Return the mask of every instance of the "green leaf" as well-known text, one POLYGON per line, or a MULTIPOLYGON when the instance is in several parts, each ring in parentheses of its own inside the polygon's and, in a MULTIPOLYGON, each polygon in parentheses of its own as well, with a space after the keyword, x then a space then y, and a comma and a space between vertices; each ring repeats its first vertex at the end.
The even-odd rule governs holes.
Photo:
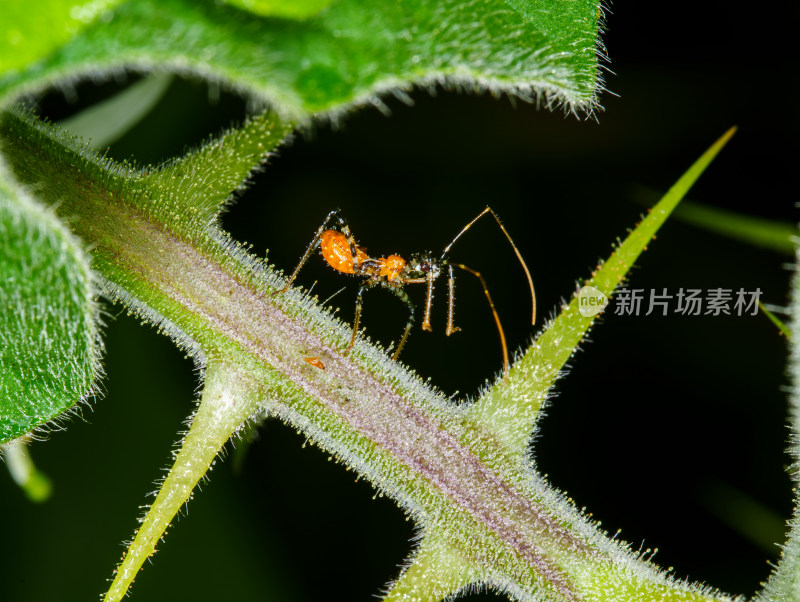
POLYGON ((716 517, 753 544, 759 547, 765 554, 772 554, 776 546, 780 544, 784 538, 785 524, 782 516, 773 510, 746 493, 730 484, 720 480, 711 480, 703 485, 700 494, 701 503, 716 517))
POLYGON ((161 99, 173 80, 172 76, 162 73, 151 75, 132 85, 106 101, 98 103, 67 119, 61 121, 57 124, 75 135, 90 140, 94 148, 104 148, 121 137, 143 119, 161 99))
POLYGON ((299 19, 308 18, 333 3, 334 0, 297 0, 293 1, 279 0, 223 0, 228 4, 247 10, 261 16, 270 16, 299 19))
POLYGON ((794 253, 795 245, 793 240, 798 234, 796 225, 792 223, 758 218, 714 207, 709 207, 694 203, 684 203, 675 216, 686 222, 708 230, 743 242, 789 255, 794 253))
POLYGON ((0 6, 0 21, 3 25, 0 35, 0 74, 21 68, 47 55, 65 43, 110 9, 119 4, 123 0, 39 0, 35 4, 22 0, 4 0, 0 6))
MULTIPOLYGON (((784 221, 764 219, 716 207, 709 206, 685 200, 675 211, 675 218, 700 228, 758 247, 790 255, 794 255, 795 247, 794 240, 799 233, 796 224, 784 221)), ((645 204, 651 204, 646 199, 654 195, 652 191, 645 189, 641 191, 641 201, 645 204)), ((637 203, 640 196, 637 192, 637 203)))
POLYGON ((365 4, 354 0, 339 0, 307 20, 291 20, 262 17, 219 3, 184 0, 131 0, 117 7, 107 22, 91 24, 60 47, 23 69, 0 76, 0 105, 21 94, 40 91, 55 81, 89 75, 96 77, 117 72, 121 69, 188 71, 239 89, 260 101, 272 103, 283 115, 298 119, 314 113, 337 111, 348 105, 381 104, 376 94, 389 91, 400 93, 413 81, 429 87, 438 84, 469 91, 490 90, 582 112, 593 111, 601 85, 597 67, 599 3, 595 0, 506 2, 499 0, 465 4, 459 0, 422 0, 390 1, 365 4))
POLYGON ((788 339, 791 337, 791 329, 782 321, 766 306, 759 300, 758 306, 762 314, 766 316, 777 328, 780 333, 788 339))
POLYGON ((37 206, 27 195, 16 190, 9 184, 0 165, 0 284, 0 443, 10 441, 52 420, 91 394, 94 381, 99 372, 97 331, 95 321, 96 307, 92 299, 92 288, 88 265, 77 242, 53 215, 37 206))

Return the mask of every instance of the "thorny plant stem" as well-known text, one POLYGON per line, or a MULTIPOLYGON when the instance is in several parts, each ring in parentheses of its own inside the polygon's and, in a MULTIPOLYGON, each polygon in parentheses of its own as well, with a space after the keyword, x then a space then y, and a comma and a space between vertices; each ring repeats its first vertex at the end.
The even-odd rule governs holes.
MULTIPOLYGON (((599 531, 569 503, 550 489, 527 462, 527 436, 511 450, 493 421, 457 409, 380 350, 359 339, 347 357, 342 353, 351 331, 297 291, 271 296, 284 282, 214 228, 183 224, 181 210, 170 205, 170 191, 149 189, 136 173, 102 173, 96 161, 50 137, 47 131, 11 114, 0 120, 0 135, 17 176, 51 202, 90 248, 94 267, 105 281, 107 295, 123 300, 143 317, 165 329, 207 369, 206 389, 183 449, 121 567, 106 601, 119 600, 179 507, 189 499, 193 487, 228 437, 257 410, 279 417, 394 499, 417 522, 426 538, 438 545, 420 549, 430 566, 456 565, 464 579, 449 577, 454 588, 481 581, 510 592, 519 600, 586 601, 654 600, 673 601, 728 600, 724 595, 673 581, 599 531), (432 560, 437 546, 456 563, 432 560), (325 369, 304 361, 315 356, 325 369)), ((531 402, 528 388, 538 369, 523 358, 510 372, 508 383, 497 383, 483 398, 508 408, 531 402)), ((418 579, 410 577, 397 583, 412 590, 391 599, 430 600, 437 578, 418 579)))

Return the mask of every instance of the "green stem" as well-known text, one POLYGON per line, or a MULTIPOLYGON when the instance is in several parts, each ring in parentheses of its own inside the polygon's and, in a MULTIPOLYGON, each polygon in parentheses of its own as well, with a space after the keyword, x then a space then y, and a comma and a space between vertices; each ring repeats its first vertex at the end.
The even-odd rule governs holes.
POLYGON ((408 565, 383 599, 383 602, 435 602, 453 596, 466 587, 479 581, 481 577, 479 567, 471 565, 455 550, 448 546, 445 539, 433 533, 428 533, 408 565))
POLYGON ((31 457, 27 447, 28 443, 27 437, 20 437, 0 446, 0 450, 13 480, 22 488, 29 500, 37 503, 46 501, 52 493, 52 483, 46 475, 37 469, 31 457))
POLYGON ((115 602, 122 600, 144 561, 155 552, 157 544, 182 506, 188 502, 196 485, 204 476, 226 442, 258 408, 257 400, 250 397, 240 387, 241 378, 231 366, 221 361, 211 361, 205 371, 205 382, 202 398, 170 472, 162 484, 155 501, 149 509, 143 522, 116 573, 113 582, 104 598, 104 602, 115 602))
MULTIPOLYGON (((701 601, 730 599, 699 587, 674 582, 595 527, 590 520, 550 488, 521 457, 527 449, 529 429, 499 436, 503 422, 464 413, 376 347, 359 338, 349 355, 343 354, 351 331, 297 290, 274 296, 282 281, 201 217, 184 221, 196 202, 198 216, 208 216, 209 199, 192 198, 197 169, 166 167, 170 177, 141 176, 140 172, 116 172, 56 140, 42 128, 14 115, 0 119, 0 132, 16 174, 68 217, 75 232, 90 245, 95 268, 107 282, 107 291, 126 302, 147 319, 163 327, 200 362, 208 360, 207 389, 184 448, 122 566, 106 600, 118 600, 169 523, 229 436, 258 408, 279 417, 392 498, 457 561, 439 563, 448 574, 439 577, 444 586, 460 584, 464 566, 468 577, 512 593, 519 600, 616 602, 620 600, 701 601), (322 367, 304 361, 308 357, 319 358, 322 367)), ((531 386, 547 389, 556 360, 570 356, 562 342, 552 341, 551 361, 541 369, 530 364, 537 348, 530 349, 505 383, 497 383, 477 404, 485 409, 490 398, 505 417, 529 406, 531 386)), ((251 149, 250 164, 256 164, 265 150, 245 134, 205 148, 205 162, 236 155, 236 144, 251 149)), ((644 231, 631 246, 622 246, 630 261, 610 262, 608 279, 597 286, 613 288, 653 234, 644 231)), ((413 564, 397 585, 397 595, 422 583, 413 564)), ((568 334, 577 344, 592 320, 579 322, 568 334)), ((723 142, 689 171, 695 179, 723 142)))

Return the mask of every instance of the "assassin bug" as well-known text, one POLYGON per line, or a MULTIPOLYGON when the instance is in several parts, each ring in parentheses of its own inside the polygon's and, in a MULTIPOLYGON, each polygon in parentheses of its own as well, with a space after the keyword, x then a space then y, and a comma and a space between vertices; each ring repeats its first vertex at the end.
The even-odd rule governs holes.
POLYGON ((533 283, 530 273, 519 251, 505 228, 493 210, 488 206, 457 233, 438 258, 428 252, 410 255, 408 260, 398 255, 390 255, 386 257, 370 257, 364 248, 357 244, 338 208, 330 212, 318 230, 285 286, 273 294, 285 293, 315 249, 319 247, 324 260, 334 269, 342 273, 365 278, 358 291, 351 339, 343 353, 348 353, 353 346, 358 332, 362 309, 362 298, 365 291, 378 286, 388 289, 401 299, 409 309, 409 317, 399 344, 393 353, 393 359, 397 359, 404 346, 414 322, 416 308, 404 289, 406 284, 428 284, 422 328, 427 331, 432 331, 431 316, 434 282, 446 268, 448 275, 449 287, 448 318, 446 332, 447 336, 461 329, 453 325, 454 311, 454 267, 467 271, 478 278, 493 314, 501 342, 504 366, 504 378, 508 376, 509 362, 505 335, 497 312, 483 277, 478 271, 449 259, 447 254, 455 242, 483 216, 491 214, 511 245, 525 272, 529 284, 532 301, 532 324, 535 324, 536 304, 533 283))

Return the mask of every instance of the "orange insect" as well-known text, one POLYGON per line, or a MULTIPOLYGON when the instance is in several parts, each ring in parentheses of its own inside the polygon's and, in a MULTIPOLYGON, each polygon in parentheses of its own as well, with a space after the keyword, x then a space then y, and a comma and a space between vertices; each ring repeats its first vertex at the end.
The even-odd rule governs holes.
POLYGON ((535 324, 536 308, 535 291, 530 273, 517 247, 493 210, 488 206, 457 234, 438 257, 425 253, 411 255, 408 260, 398 255, 374 258, 368 255, 365 248, 358 245, 338 209, 330 212, 319 229, 284 287, 273 294, 283 293, 289 288, 318 245, 325 261, 334 269, 342 273, 366 278, 358 289, 351 341, 344 350, 345 355, 353 347, 358 331, 362 309, 362 296, 365 291, 377 286, 388 289, 400 298, 409 309, 409 317, 400 342, 394 352, 393 359, 397 359, 404 346, 415 320, 415 306, 403 288, 408 284, 427 284, 427 293, 422 328, 427 331, 433 331, 430 321, 434 282, 446 267, 448 272, 449 286, 448 320, 446 330, 447 336, 461 329, 453 325, 454 311, 454 267, 467 271, 479 279, 496 323, 501 343, 504 366, 504 378, 508 376, 509 362, 505 335, 499 317, 483 277, 479 272, 462 264, 453 262, 446 255, 457 240, 484 215, 491 214, 511 245, 525 272, 529 284, 532 301, 532 324, 535 324), (338 229, 328 228, 335 221, 338 229))

